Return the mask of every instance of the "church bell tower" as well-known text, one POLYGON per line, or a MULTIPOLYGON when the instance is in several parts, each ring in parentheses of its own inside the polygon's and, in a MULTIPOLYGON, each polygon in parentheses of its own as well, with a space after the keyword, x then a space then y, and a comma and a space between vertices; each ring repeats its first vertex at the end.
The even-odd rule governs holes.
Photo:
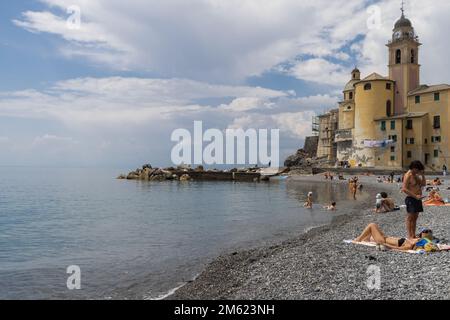
POLYGON ((407 101, 408 93, 420 86, 420 77, 419 48, 421 45, 410 20, 405 17, 403 5, 401 9, 402 13, 401 17, 395 24, 393 31, 393 36, 391 41, 387 45, 389 49, 389 78, 395 81, 395 105, 394 110, 396 116, 407 112, 407 101))

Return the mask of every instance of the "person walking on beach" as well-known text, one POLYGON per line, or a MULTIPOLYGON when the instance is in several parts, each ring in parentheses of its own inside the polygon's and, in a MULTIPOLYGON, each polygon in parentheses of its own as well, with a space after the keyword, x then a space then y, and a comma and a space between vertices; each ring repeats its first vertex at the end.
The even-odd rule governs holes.
POLYGON ((356 195, 358 188, 358 179, 357 177, 353 177, 352 179, 351 177, 349 188, 350 186, 350 190, 353 196, 353 199, 356 200, 356 195))
POLYGON ((416 235, 417 223, 418 218, 420 213, 424 212, 423 205, 422 201, 423 197, 422 189, 426 186, 426 179, 424 173, 425 168, 423 164, 419 161, 415 161, 411 163, 409 170, 405 175, 402 190, 407 196, 405 200, 405 203, 407 207, 406 228, 407 229, 408 239, 414 239, 416 235))

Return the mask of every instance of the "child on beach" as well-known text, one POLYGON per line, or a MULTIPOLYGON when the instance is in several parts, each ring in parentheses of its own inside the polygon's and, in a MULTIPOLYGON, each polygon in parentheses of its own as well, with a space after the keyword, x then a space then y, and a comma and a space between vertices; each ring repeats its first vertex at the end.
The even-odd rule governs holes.
POLYGON ((382 204, 383 200, 381 194, 377 194, 376 197, 376 207, 375 212, 377 213, 381 213, 382 204))
POLYGON ((312 209, 313 205, 313 193, 311 192, 309 192, 307 198, 307 200, 304 205, 305 208, 312 209))

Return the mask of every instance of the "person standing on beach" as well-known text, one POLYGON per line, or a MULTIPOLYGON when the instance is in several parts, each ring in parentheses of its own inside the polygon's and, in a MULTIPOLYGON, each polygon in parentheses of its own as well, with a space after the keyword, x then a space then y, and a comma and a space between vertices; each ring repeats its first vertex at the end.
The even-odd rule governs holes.
POLYGON ((426 179, 424 173, 425 168, 423 164, 419 161, 415 161, 411 163, 409 170, 405 175, 402 190, 407 196, 405 202, 407 208, 406 227, 408 235, 408 239, 414 239, 416 235, 417 223, 418 218, 420 213, 424 212, 422 200, 423 198, 422 190, 426 185, 426 179))
POLYGON ((307 201, 305 202, 304 207, 308 209, 312 209, 313 207, 313 193, 311 192, 309 192, 307 196, 307 201))
POLYGON ((443 168, 443 176, 446 177, 447 175, 447 167, 444 163, 442 170, 443 168))

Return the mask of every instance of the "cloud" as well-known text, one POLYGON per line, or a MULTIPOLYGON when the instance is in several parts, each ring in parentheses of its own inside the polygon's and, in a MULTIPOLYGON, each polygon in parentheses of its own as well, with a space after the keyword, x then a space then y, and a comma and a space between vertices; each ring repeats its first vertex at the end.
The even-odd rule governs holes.
POLYGON ((295 57, 300 53, 324 51, 330 55, 352 37, 357 29, 347 25, 355 25, 355 16, 364 17, 364 0, 346 1, 334 1, 320 0, 313 2, 290 0, 269 1, 251 0, 194 0, 187 2, 183 0, 158 1, 154 0, 137 0, 126 2, 115 0, 44 0, 46 7, 41 11, 27 11, 13 22, 18 26, 34 33, 46 33, 59 36, 66 41, 66 45, 58 49, 67 57, 84 57, 97 63, 105 63, 114 68, 152 71, 165 76, 217 81, 231 81, 257 75, 295 57), (65 10, 74 4, 81 8, 81 28, 77 30, 66 28, 67 15, 65 10))
POLYGON ((299 62, 294 66, 287 71, 290 74, 294 76, 299 79, 315 82, 323 84, 328 84, 337 86, 341 86, 347 82, 349 78, 348 74, 350 73, 351 69, 345 69, 340 65, 331 63, 324 59, 317 58, 299 62))
POLYGON ((101 125, 115 126, 121 124, 145 124, 156 119, 166 119, 176 116, 180 116, 184 113, 208 109, 208 106, 203 107, 197 102, 203 99, 214 98, 220 98, 225 99, 241 97, 251 97, 251 99, 268 99, 288 96, 285 92, 256 87, 215 85, 182 79, 152 79, 112 77, 114 78, 83 78, 61 81, 46 89, 41 91, 34 90, 0 93, 0 115, 7 116, 35 118, 52 118, 57 119, 70 126, 101 125))
POLYGON ((61 81, 41 90, 26 90, 0 93, 0 116, 16 119, 19 123, 11 134, 20 137, 22 158, 29 159, 26 150, 33 150, 45 154, 37 159, 49 159, 48 154, 52 154, 63 162, 65 156, 72 156, 71 160, 80 158, 84 161, 98 161, 96 156, 107 162, 119 161, 116 156, 119 150, 130 158, 135 154, 137 159, 146 160, 139 154, 151 155, 158 160, 151 161, 167 164, 170 158, 171 141, 170 136, 172 131, 179 128, 191 129, 194 121, 203 120, 205 129, 214 128, 223 130, 231 126, 239 126, 260 129, 280 128, 285 137, 298 139, 282 141, 283 147, 293 150, 299 147, 304 134, 310 133, 312 115, 334 106, 339 98, 327 95, 297 97, 291 92, 278 91, 259 87, 216 85, 183 79, 154 79, 113 77, 115 78, 81 78, 61 81), (30 119, 35 123, 44 123, 43 128, 52 127, 59 128, 54 132, 39 132, 38 125, 29 134, 30 143, 26 141, 26 132, 32 129, 26 126, 30 119), (19 125, 22 120, 26 125, 19 125))
POLYGON ((78 144, 79 142, 70 137, 60 137, 55 135, 45 134, 46 135, 36 137, 33 142, 33 146, 53 145, 54 146, 65 146, 73 144, 78 144))

